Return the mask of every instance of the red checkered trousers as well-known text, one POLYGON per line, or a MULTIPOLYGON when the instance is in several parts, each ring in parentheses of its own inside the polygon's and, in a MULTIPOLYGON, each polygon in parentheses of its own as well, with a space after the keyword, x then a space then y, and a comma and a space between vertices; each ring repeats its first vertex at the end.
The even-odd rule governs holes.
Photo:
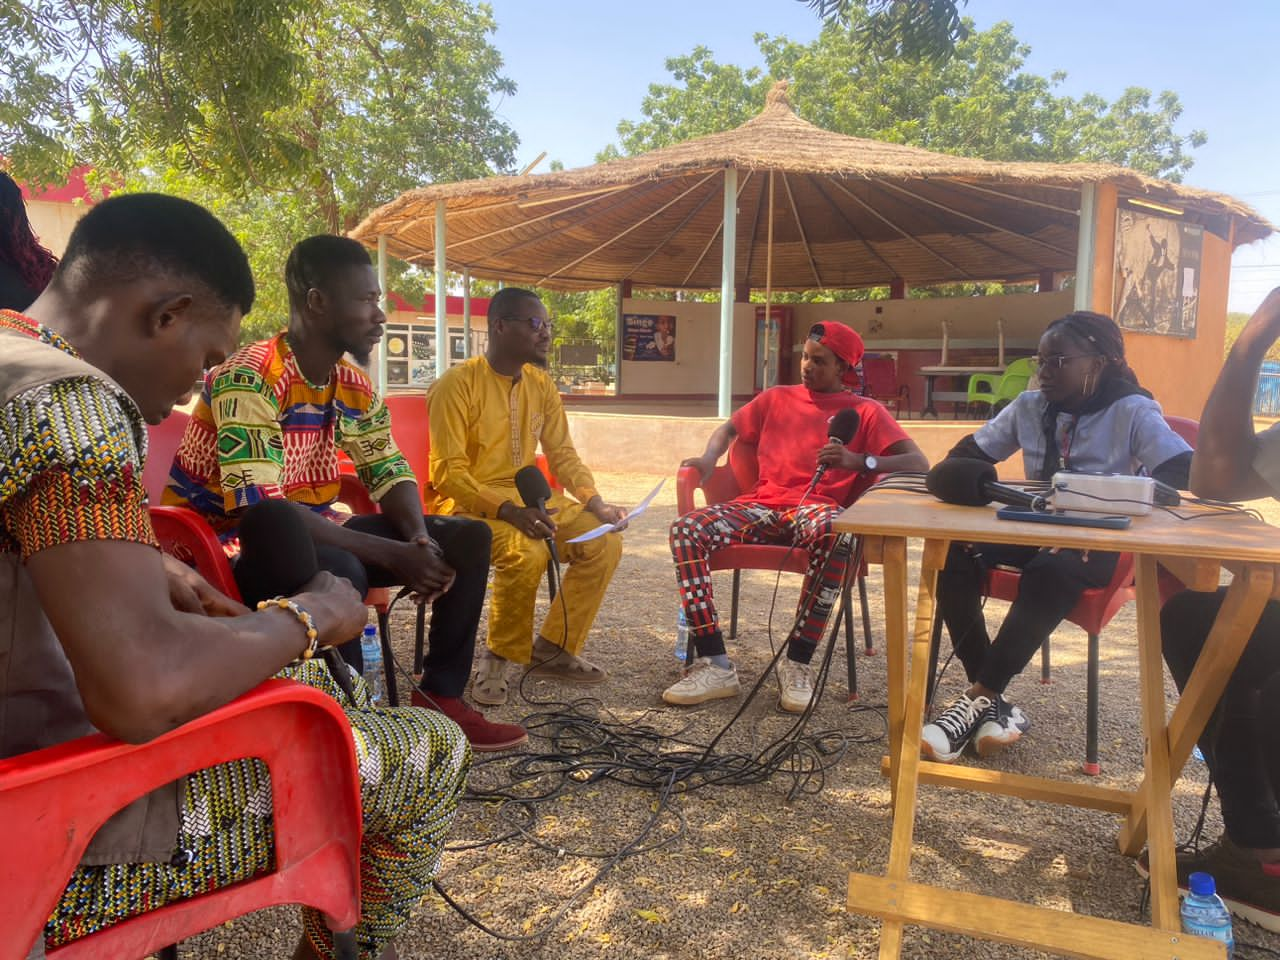
POLYGON ((832 524, 843 508, 828 503, 775 508, 748 501, 728 501, 689 512, 676 520, 670 528, 670 545, 675 565, 679 595, 689 627, 689 634, 700 656, 720 652, 703 647, 721 645, 697 643, 719 633, 719 623, 714 601, 708 556, 716 550, 739 544, 765 544, 791 546, 807 552, 809 561, 794 626, 788 639, 790 658, 808 663, 822 636, 841 587, 849 561, 852 538, 834 533, 832 524))

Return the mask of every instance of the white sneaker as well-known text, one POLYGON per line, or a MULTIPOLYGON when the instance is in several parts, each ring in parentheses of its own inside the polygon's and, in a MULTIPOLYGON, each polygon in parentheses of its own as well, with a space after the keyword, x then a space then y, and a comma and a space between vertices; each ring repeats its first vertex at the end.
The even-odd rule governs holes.
POLYGON ((942 762, 950 762, 958 758, 980 725, 993 701, 981 695, 971 699, 966 695, 961 695, 932 722, 923 727, 921 735, 921 752, 927 759, 942 762))
POLYGON ((662 693, 665 702, 675 705, 696 705, 707 701, 737 696, 741 692, 735 666, 731 663, 728 668, 717 667, 710 658, 698 658, 685 676, 662 693))
POLYGON ((1030 728, 1030 721, 1018 706, 1010 703, 998 694, 991 705, 984 713, 973 739, 974 748, 980 757, 987 758, 1014 743, 1030 728))
POLYGON ((809 664, 793 661, 784 655, 778 664, 777 671, 780 691, 779 700, 779 707, 782 711, 790 713, 803 713, 809 706, 814 694, 811 668, 809 664))

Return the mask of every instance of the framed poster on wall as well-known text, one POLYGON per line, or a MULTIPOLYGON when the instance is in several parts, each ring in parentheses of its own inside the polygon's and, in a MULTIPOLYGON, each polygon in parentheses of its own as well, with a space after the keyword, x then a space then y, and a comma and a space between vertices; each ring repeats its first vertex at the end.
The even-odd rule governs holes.
POLYGON ((674 361, 676 356, 676 317, 672 315, 654 315, 624 314, 623 319, 623 359, 630 361, 674 361))
POLYGON ((1117 323, 1126 330, 1194 339, 1196 331, 1203 236, 1203 228, 1199 225, 1121 207, 1117 212, 1117 227, 1113 315, 1117 323))

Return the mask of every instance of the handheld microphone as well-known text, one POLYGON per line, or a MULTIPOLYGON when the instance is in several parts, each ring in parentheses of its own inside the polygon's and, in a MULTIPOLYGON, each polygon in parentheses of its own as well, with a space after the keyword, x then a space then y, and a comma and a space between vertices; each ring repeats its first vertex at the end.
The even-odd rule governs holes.
MULTIPOLYGON (((546 478, 536 466, 532 465, 521 468, 515 475, 515 485, 525 506, 545 511, 546 502, 550 497, 550 489, 546 478)), ((558 566, 560 562, 553 534, 548 534, 546 541, 553 560, 558 566)))
POLYGON ((926 486, 929 492, 943 502, 961 505, 982 506, 994 501, 1039 512, 1049 512, 1049 503, 1044 496, 999 483, 995 466, 984 460, 957 457, 946 459, 935 465, 926 475, 926 486))
MULTIPOLYGON (((847 445, 856 434, 860 425, 860 417, 856 410, 846 408, 837 412, 828 422, 828 441, 837 441, 842 445, 847 445)), ((813 480, 810 485, 811 489, 818 483, 827 470, 828 464, 818 464, 813 480)))

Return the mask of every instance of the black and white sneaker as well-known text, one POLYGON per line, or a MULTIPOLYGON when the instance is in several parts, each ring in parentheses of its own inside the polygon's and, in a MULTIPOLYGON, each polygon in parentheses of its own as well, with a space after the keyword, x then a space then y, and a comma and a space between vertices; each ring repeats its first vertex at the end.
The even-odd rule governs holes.
POLYGON ((1009 702, 1001 695, 997 695, 982 716, 973 739, 974 748, 980 757, 986 758, 992 756, 1018 740, 1030 727, 1030 721, 1017 706, 1009 702))
POLYGON ((961 695, 932 722, 923 727, 921 735, 921 748, 923 756, 934 761, 951 762, 959 756, 974 735, 992 705, 992 701, 988 697, 980 696, 971 699, 966 695, 961 695))

